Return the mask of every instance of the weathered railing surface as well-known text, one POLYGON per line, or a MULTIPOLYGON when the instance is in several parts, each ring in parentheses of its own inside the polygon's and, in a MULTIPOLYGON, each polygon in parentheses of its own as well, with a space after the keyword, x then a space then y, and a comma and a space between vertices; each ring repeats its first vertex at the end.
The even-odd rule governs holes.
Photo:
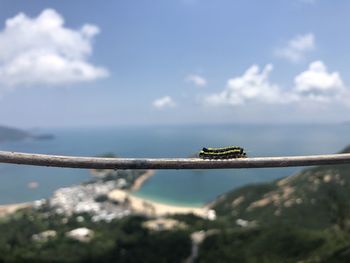
POLYGON ((39 154, 0 151, 0 163, 7 163, 29 165, 72 168, 117 169, 217 169, 240 168, 258 168, 279 167, 302 166, 341 164, 350 164, 350 153, 340 154, 319 155, 299 156, 273 157, 262 157, 246 158, 223 160, 205 160, 197 158, 157 158, 153 159, 147 158, 112 158, 90 157, 64 156, 39 154))

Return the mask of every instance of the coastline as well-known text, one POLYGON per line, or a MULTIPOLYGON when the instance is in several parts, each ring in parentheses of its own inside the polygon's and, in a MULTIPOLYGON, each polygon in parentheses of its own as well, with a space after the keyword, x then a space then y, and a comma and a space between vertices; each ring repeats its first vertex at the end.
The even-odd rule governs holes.
POLYGON ((155 174, 155 170, 146 170, 146 172, 136 179, 132 186, 131 186, 130 190, 131 192, 135 192, 139 190, 146 181, 155 174))
POLYGON ((113 201, 129 206, 133 212, 142 214, 147 216, 156 217, 160 217, 169 215, 180 214, 191 214, 191 213, 203 218, 208 218, 209 213, 212 213, 210 207, 207 205, 200 207, 185 206, 168 204, 163 203, 136 196, 131 193, 138 191, 147 180, 155 174, 155 170, 148 170, 138 178, 135 181, 129 190, 114 189, 108 194, 108 198, 113 201))
MULTIPOLYGON (((169 215, 180 214, 194 214, 197 216, 204 218, 209 218, 213 212, 207 204, 201 207, 187 206, 172 204, 168 204, 133 195, 134 192, 138 191, 147 180, 155 174, 155 170, 146 170, 142 175, 137 178, 128 190, 123 190, 119 188, 113 188, 107 192, 108 199, 118 203, 125 207, 127 207, 133 212, 137 214, 142 214, 151 217, 161 217, 169 215)), ((20 209, 27 208, 33 206, 33 202, 26 202, 22 203, 17 203, 0 205, 0 217, 4 217, 13 213, 20 209)), ((99 171, 100 173, 104 171, 99 171)))
POLYGON ((188 214, 192 213, 198 216, 203 218, 207 218, 211 210, 206 207, 195 207, 179 206, 164 204, 134 196, 129 192, 124 190, 116 189, 108 193, 108 198, 113 201, 115 201, 119 203, 128 204, 132 210, 136 213, 143 214, 149 216, 162 216, 178 214, 188 214))

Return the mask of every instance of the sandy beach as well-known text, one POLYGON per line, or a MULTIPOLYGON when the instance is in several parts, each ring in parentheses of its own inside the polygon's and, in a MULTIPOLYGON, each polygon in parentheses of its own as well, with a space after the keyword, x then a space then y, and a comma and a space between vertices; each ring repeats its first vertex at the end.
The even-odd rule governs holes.
POLYGON ((136 179, 134 183, 130 189, 130 191, 134 192, 139 190, 144 183, 151 177, 155 174, 155 171, 153 170, 147 170, 146 172, 136 179))
POLYGON ((6 216, 15 212, 20 209, 24 208, 28 208, 28 207, 32 206, 32 203, 19 203, 17 204, 12 204, 4 205, 0 205, 0 217, 6 216))
POLYGON ((110 192, 108 196, 110 200, 113 200, 122 203, 128 204, 134 212, 144 214, 150 216, 161 216, 177 214, 185 214, 192 213, 196 215, 204 218, 208 218, 209 209, 204 207, 203 208, 193 207, 177 206, 160 203, 148 200, 134 196, 130 193, 123 190, 117 189, 110 192))
POLYGON ((171 205, 161 203, 145 199, 132 195, 132 192, 138 191, 141 187, 149 178, 155 174, 155 170, 147 170, 144 174, 137 178, 132 186, 129 191, 118 189, 111 191, 108 196, 110 200, 116 201, 120 203, 124 203, 131 207, 134 212, 144 214, 148 216, 161 216, 177 214, 187 214, 191 213, 204 218, 208 218, 209 208, 205 207, 191 207, 171 205))

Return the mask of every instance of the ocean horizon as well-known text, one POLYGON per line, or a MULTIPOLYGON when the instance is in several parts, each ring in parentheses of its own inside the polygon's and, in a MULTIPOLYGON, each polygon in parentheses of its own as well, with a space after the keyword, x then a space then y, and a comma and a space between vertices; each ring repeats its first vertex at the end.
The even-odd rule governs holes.
MULTIPOLYGON (((40 132, 51 133, 56 137, 52 140, 29 140, 0 143, 1 149, 5 151, 15 151, 50 154, 96 156, 106 153, 113 153, 121 157, 186 157, 193 156, 203 147, 218 147, 232 145, 239 145, 246 149, 248 156, 266 156, 324 154, 338 152, 350 144, 350 124, 250 124, 228 125, 221 125, 135 126, 124 127, 68 128, 40 129, 40 132)), ((186 206, 200 206, 211 201, 221 194, 235 188, 253 183, 267 182, 296 173, 303 168, 297 167, 286 168, 230 169, 216 170, 157 170, 155 175, 148 180, 134 195, 151 200, 163 203, 186 206)), ((29 166, 25 165, 0 164, 0 204, 6 204, 30 201, 49 197, 56 189, 84 182, 92 178, 88 169, 53 168, 29 166)))

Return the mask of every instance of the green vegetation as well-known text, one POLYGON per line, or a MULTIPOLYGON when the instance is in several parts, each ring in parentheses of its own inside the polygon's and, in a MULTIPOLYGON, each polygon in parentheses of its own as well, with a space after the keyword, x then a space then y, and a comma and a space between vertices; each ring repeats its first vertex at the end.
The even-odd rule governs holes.
MULTIPOLYGON (((336 223, 343 228, 349 224, 350 216, 350 180, 350 165, 328 165, 324 166, 306 169, 298 174, 271 183, 255 185, 249 185, 225 194, 217 199, 213 207, 216 211, 219 217, 234 223, 238 219, 253 220, 257 221, 259 225, 267 225, 283 223, 313 229, 319 229, 332 226, 336 223)), ((348 147, 345 152, 350 151, 348 147)))
MULTIPOLYGON (((271 183, 246 186, 222 195, 213 206, 217 213, 218 219, 225 223, 226 228, 206 238, 201 246, 198 262, 215 262, 215 259, 223 262, 350 262, 350 165, 334 165, 306 169, 298 174, 271 183), (237 220, 245 220, 247 226, 242 228, 238 227, 237 220)), ((349 146, 342 152, 350 152, 349 146)))
POLYGON ((236 229, 228 229, 208 236, 201 245, 199 256, 197 262, 257 262, 273 262, 315 262, 350 262, 350 244, 349 231, 345 231, 340 229, 335 226, 331 228, 315 230, 296 226, 290 226, 286 224, 279 224, 265 227, 260 227, 236 229))
POLYGON ((166 231, 152 232, 142 227, 145 218, 135 216, 113 221, 109 223, 101 222, 97 223, 91 222, 89 215, 75 215, 71 217, 63 224, 64 218, 57 215, 52 215, 45 211, 35 211, 28 209, 17 212, 10 218, 0 224, 0 262, 175 262, 181 262, 189 255, 191 246, 188 232, 182 231, 166 231), (66 237, 65 233, 79 227, 86 227, 94 231, 94 238, 89 242, 80 242, 66 237), (41 242, 32 240, 32 235, 49 229, 57 231, 57 236, 46 242, 41 242), (80 216, 84 218, 83 222, 78 222, 77 217, 80 216))
POLYGON ((198 261, 199 262, 285 262, 295 262, 309 256, 312 251, 320 247, 324 243, 324 239, 317 233, 309 232, 295 228, 281 225, 267 228, 258 228, 242 230, 223 231, 217 234, 209 236, 202 244, 198 261))

